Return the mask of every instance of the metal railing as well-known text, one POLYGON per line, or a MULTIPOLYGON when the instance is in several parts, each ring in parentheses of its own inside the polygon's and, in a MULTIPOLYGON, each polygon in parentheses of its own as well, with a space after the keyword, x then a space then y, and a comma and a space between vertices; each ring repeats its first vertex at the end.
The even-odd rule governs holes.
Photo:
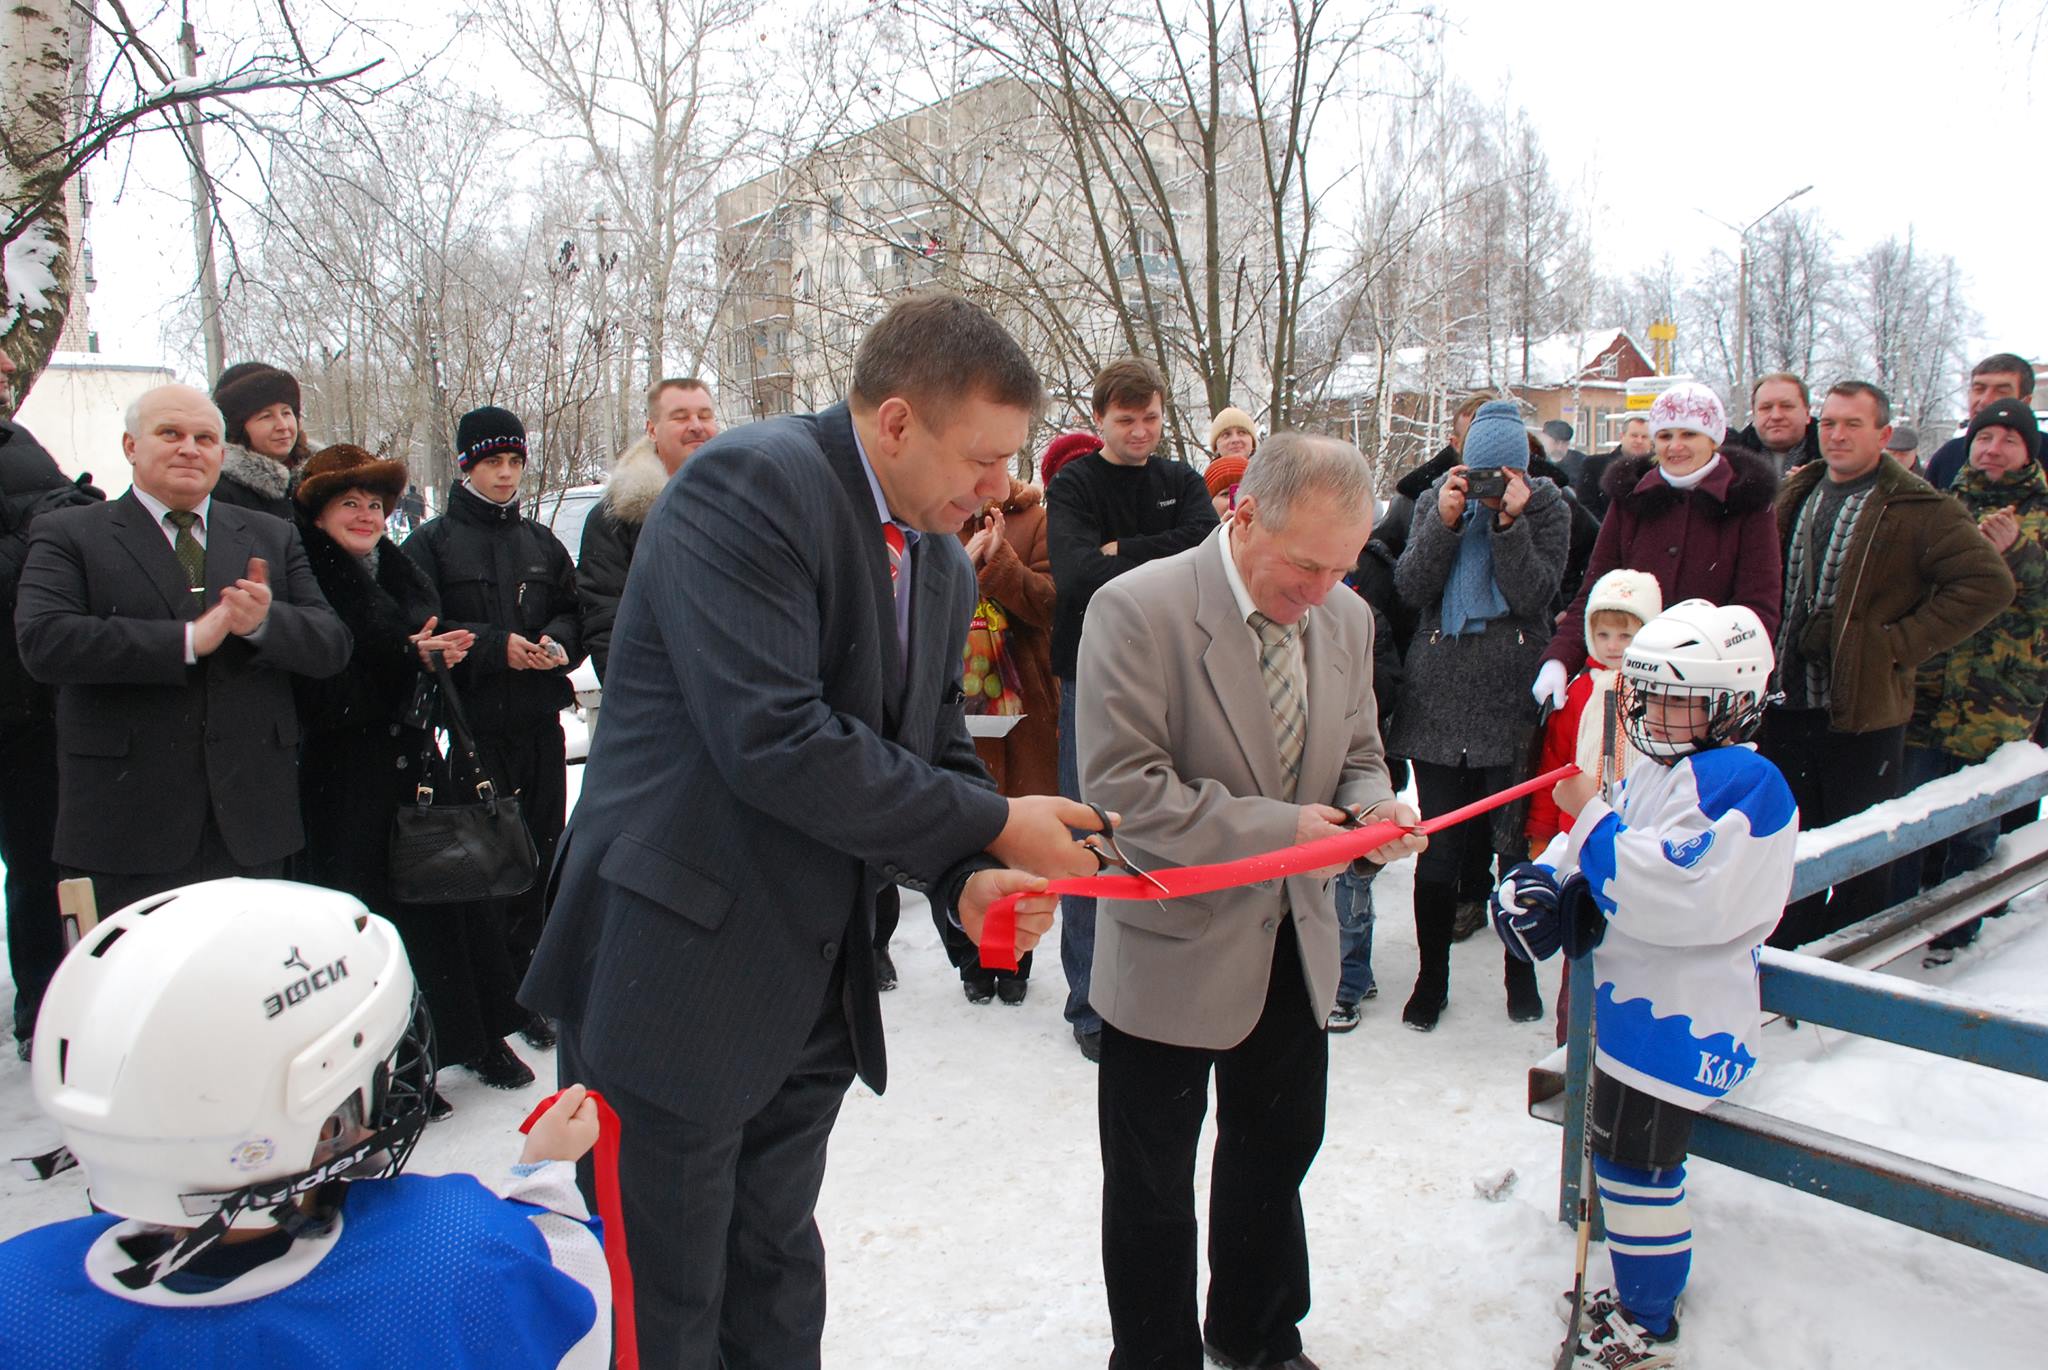
MULTIPOLYGON (((2048 1020, 1989 1005, 1963 994, 1875 973, 1873 968, 1910 953, 1942 933, 2048 880, 2048 822, 2037 821, 2001 838, 1987 864, 1792 953, 1765 948, 1759 965, 1761 1002, 1765 1012, 2035 1079, 2048 1080, 2048 1020)), ((1690 1153, 2047 1272, 2048 1199, 1724 1100, 1698 1113, 1690 1153)), ((1792 898, 1816 893, 2048 795, 2048 751, 2027 774, 1895 827, 1846 842, 1829 842, 1825 829, 1801 836, 1815 851, 1797 864, 1792 898)), ((1578 1196, 1586 1091, 1591 1086, 1593 985, 1591 957, 1570 963, 1568 1033, 1561 1072, 1555 1054, 1529 1072, 1530 1114, 1563 1126, 1559 1220, 1571 1222, 1578 1196)))

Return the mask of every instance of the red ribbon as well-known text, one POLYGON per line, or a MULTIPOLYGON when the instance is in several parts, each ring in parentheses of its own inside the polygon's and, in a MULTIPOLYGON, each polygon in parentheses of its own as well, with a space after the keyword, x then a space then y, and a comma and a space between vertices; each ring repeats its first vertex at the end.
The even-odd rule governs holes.
MULTIPOLYGON (((1349 863, 1411 831, 1427 835, 1455 825, 1580 773, 1576 764, 1567 764, 1470 804, 1428 820, 1411 829, 1389 821, 1375 822, 1327 837, 1233 861, 1153 871, 1149 880, 1133 875, 1110 874, 1053 880, 1042 893, 1063 893, 1130 900, 1160 900, 1207 893, 1349 863)), ((978 956, 984 969, 1017 970, 1015 939, 1017 902, 1033 894, 1005 894, 991 903, 985 918, 978 956)))
MULTIPOLYGON (((589 1090, 587 1096, 598 1108, 599 1134, 595 1149, 594 1167, 605 1259, 611 1278, 614 1327, 612 1364, 619 1370, 638 1370, 637 1340, 631 1270, 628 1262, 625 1227, 618 1175, 620 1121, 615 1112, 597 1091, 589 1090)), ((518 1131, 525 1135, 560 1097, 559 1091, 542 1100, 519 1126, 518 1131)))

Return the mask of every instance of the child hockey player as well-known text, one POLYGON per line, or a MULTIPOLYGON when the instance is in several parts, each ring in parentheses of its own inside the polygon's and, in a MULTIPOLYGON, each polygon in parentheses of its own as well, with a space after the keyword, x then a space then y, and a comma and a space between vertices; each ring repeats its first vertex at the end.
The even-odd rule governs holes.
MULTIPOLYGON (((1595 584, 1587 599, 1585 633, 1589 659, 1567 689, 1564 705, 1551 713, 1546 723, 1537 773, 1542 774, 1575 761, 1587 776, 1598 770, 1606 699, 1615 686, 1625 649, 1644 625, 1662 612, 1661 588, 1653 574, 1623 568, 1607 572, 1595 584)), ((1558 833, 1569 829, 1572 821, 1549 794, 1540 792, 1532 797, 1525 829, 1534 861, 1558 833)), ((1616 774, 1626 774, 1629 768, 1626 763, 1616 766, 1616 774)))
POLYGON ((88 934, 61 963, 41 1007, 33 1088, 84 1171, 95 1214, 35 1229, 0 1245, 0 1364, 16 1370, 88 1366, 506 1367, 605 1367, 611 1351, 610 1282, 573 1175, 597 1135, 596 1102, 573 1087, 533 1127, 520 1162, 494 1191, 471 1175, 399 1175, 424 1124, 432 1086, 431 1031, 393 927, 342 893, 277 881, 224 880, 189 886, 122 909, 88 934))
POLYGON ((1589 1297, 1579 1364, 1610 1370, 1668 1367, 1692 1253, 1683 1177, 1693 1114, 1747 1077, 1756 1063, 1747 1039, 1758 1023, 1757 954, 1785 905, 1793 875, 1797 812, 1787 782, 1745 742, 1760 723, 1774 661, 1768 635, 1752 610, 1689 599, 1647 624, 1628 649, 1621 669, 1620 730, 1647 762, 1630 771, 1612 800, 1593 794, 1540 860, 1511 869, 1492 900, 1495 926, 1511 953, 1537 961, 1562 948, 1571 956, 1593 953, 1596 1053, 1588 1136, 1606 1221, 1616 1287, 1589 1297))

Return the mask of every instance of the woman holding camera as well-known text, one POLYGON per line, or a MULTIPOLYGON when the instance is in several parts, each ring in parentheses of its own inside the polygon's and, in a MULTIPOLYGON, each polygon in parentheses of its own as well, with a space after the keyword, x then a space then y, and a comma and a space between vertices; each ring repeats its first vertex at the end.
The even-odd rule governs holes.
MULTIPOLYGON (((1478 409, 1465 436, 1461 460, 1417 496, 1406 543, 1394 570, 1395 591, 1418 617, 1387 739, 1388 752, 1413 761, 1423 815, 1436 816, 1509 786, 1522 776, 1538 714, 1524 683, 1531 677, 1552 633, 1551 604, 1567 563, 1571 509, 1553 480, 1528 475, 1529 444, 1516 402, 1492 400, 1478 409)), ((1511 805, 1488 824, 1466 824, 1438 833, 1417 860, 1414 900, 1420 968, 1402 1020, 1420 1031, 1432 1030, 1448 1000, 1449 951, 1461 902, 1483 904, 1494 882, 1489 867, 1496 852, 1507 866, 1527 855, 1511 805)), ((1503 954, 1508 1013, 1515 1021, 1535 1021, 1543 1012, 1531 965, 1503 954)))

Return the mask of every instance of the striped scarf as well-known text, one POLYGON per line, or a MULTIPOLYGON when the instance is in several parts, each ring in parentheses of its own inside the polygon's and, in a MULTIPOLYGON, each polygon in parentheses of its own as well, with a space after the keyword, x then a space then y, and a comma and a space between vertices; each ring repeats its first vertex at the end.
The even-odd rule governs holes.
POLYGON ((1812 513, 1823 501, 1819 487, 1803 504, 1788 547, 1785 584, 1787 612, 1782 617, 1777 650, 1780 663, 1796 662, 1804 671, 1800 681, 1780 677, 1789 706, 1827 708, 1831 701, 1831 654, 1803 652, 1799 643, 1808 622, 1818 616, 1831 614, 1840 587, 1840 577, 1855 528, 1874 486, 1843 498, 1814 577, 1811 566, 1812 513))

